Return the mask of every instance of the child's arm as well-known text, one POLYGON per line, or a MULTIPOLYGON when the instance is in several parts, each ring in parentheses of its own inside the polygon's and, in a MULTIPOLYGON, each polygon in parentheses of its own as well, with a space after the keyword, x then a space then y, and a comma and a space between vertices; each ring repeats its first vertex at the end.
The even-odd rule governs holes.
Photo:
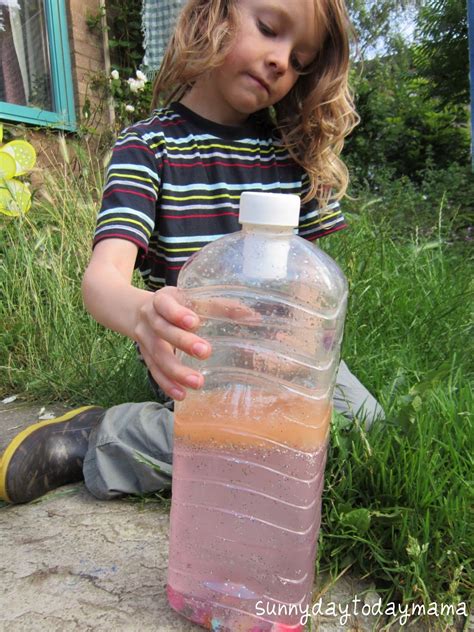
POLYGON ((154 292, 133 287, 131 283, 138 247, 128 240, 110 238, 99 242, 95 247, 82 284, 84 302, 87 310, 101 324, 133 339, 139 344, 141 353, 154 379, 166 393, 174 399, 181 400, 186 396, 184 387, 201 388, 204 376, 180 363, 174 353, 175 347, 201 359, 207 358, 211 352, 210 344, 193 333, 199 326, 199 317, 180 303, 178 290, 173 287, 166 287, 154 292))

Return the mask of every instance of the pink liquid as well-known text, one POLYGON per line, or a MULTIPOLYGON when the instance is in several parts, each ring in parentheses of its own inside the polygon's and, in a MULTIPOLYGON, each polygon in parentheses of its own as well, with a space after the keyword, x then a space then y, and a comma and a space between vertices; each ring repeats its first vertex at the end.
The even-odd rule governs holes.
MULTIPOLYGON (((262 440, 262 428, 274 428, 281 422, 283 409, 292 407, 281 403, 265 413, 252 407, 252 428, 261 427, 257 435, 241 432, 242 427, 249 427, 249 418, 226 417, 227 436, 223 445, 222 425, 213 433, 212 417, 222 418, 225 407, 209 409, 207 421, 199 426, 199 409, 194 405, 177 413, 174 450, 168 594, 170 605, 184 616, 209 629, 230 632, 251 632, 303 630, 300 620, 306 606, 311 606, 316 548, 321 516, 321 496, 326 455, 326 441, 320 443, 321 425, 315 424, 319 444, 309 451, 280 442, 262 440), (194 424, 190 436, 186 431, 194 424)), ((300 435, 291 432, 291 424, 286 416, 285 428, 289 438, 300 435)))

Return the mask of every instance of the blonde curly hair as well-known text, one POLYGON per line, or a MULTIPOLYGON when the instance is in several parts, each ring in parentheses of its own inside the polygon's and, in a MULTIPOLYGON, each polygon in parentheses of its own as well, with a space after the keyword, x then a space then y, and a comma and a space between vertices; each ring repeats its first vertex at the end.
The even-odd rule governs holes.
MULTIPOLYGON (((291 156, 307 173, 311 185, 303 202, 315 197, 324 205, 330 197, 340 199, 345 194, 349 180, 348 170, 340 158, 345 138, 359 121, 348 82, 350 37, 353 32, 344 0, 314 0, 316 19, 323 28, 324 35, 314 60, 283 99, 274 105, 271 114, 273 122, 291 156)), ((232 48, 234 36, 238 27, 238 0, 189 0, 181 12, 153 87, 152 108, 180 100, 200 76, 220 66, 232 48)))

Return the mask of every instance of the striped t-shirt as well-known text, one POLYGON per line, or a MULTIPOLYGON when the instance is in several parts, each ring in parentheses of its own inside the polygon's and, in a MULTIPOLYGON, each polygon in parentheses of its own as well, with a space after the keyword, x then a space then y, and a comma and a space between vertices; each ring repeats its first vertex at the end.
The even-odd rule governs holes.
MULTIPOLYGON (((308 178, 275 136, 267 119, 260 115, 252 116, 245 125, 239 127, 220 125, 199 116, 180 103, 174 103, 168 107, 155 111, 151 117, 127 128, 119 137, 114 147, 108 171, 94 238, 94 245, 104 238, 123 238, 136 244, 139 250, 136 263, 148 288, 154 290, 166 285, 176 285, 178 273, 188 258, 205 245, 224 235, 239 230, 238 213, 240 195, 244 191, 263 191, 277 193, 292 193, 303 197, 309 186, 308 178)), ((329 203, 323 214, 314 200, 301 206, 298 234, 310 241, 344 228, 346 224, 337 202, 329 203)))

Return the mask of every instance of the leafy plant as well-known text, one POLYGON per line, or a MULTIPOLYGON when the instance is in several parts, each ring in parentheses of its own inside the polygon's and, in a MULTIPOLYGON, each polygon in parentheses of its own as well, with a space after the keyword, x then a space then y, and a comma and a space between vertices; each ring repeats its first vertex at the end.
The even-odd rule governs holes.
POLYGON ((135 121, 145 118, 150 114, 152 93, 152 84, 148 80, 144 72, 140 70, 136 70, 135 75, 126 79, 120 75, 119 70, 114 69, 109 77, 104 73, 98 73, 93 76, 91 83, 91 88, 112 99, 115 115, 115 127, 117 131, 122 129, 126 126, 135 121))
POLYGON ((413 65, 412 54, 408 49, 386 58, 375 59, 365 64, 363 71, 353 77, 356 105, 361 121, 348 140, 344 154, 352 166, 351 173, 358 179, 373 183, 380 169, 386 167, 392 171, 394 178, 406 177, 419 182, 429 164, 431 168, 444 169, 454 163, 463 164, 469 161, 469 132, 467 124, 467 111, 464 107, 449 105, 443 106, 439 99, 429 95, 427 81, 419 77, 413 65))
MULTIPOLYGON (((130 2, 126 0, 106 0, 106 12, 108 37, 112 65, 125 75, 132 75, 141 64, 144 56, 143 41, 141 22, 141 12, 142 2, 130 2)), ((104 14, 101 10, 95 13, 88 13, 86 19, 87 27, 93 31, 103 30, 104 14)))
POLYGON ((469 104, 469 62, 468 29, 466 5, 465 0, 428 0, 421 9, 417 27, 417 41, 415 61, 420 74, 428 80, 429 89, 431 94, 440 98, 443 104, 465 105, 469 104))
MULTIPOLYGON (((108 40, 113 70, 110 76, 103 72, 92 74, 90 83, 91 89, 98 93, 105 99, 111 98, 116 118, 115 125, 117 131, 128 125, 149 115, 151 106, 152 87, 145 74, 146 70, 142 63, 144 55, 141 21, 141 2, 131 3, 124 0, 108 0, 106 6, 108 40)), ((104 15, 102 11, 92 14, 88 14, 86 21, 88 26, 91 30, 101 30, 104 26, 104 15)))

